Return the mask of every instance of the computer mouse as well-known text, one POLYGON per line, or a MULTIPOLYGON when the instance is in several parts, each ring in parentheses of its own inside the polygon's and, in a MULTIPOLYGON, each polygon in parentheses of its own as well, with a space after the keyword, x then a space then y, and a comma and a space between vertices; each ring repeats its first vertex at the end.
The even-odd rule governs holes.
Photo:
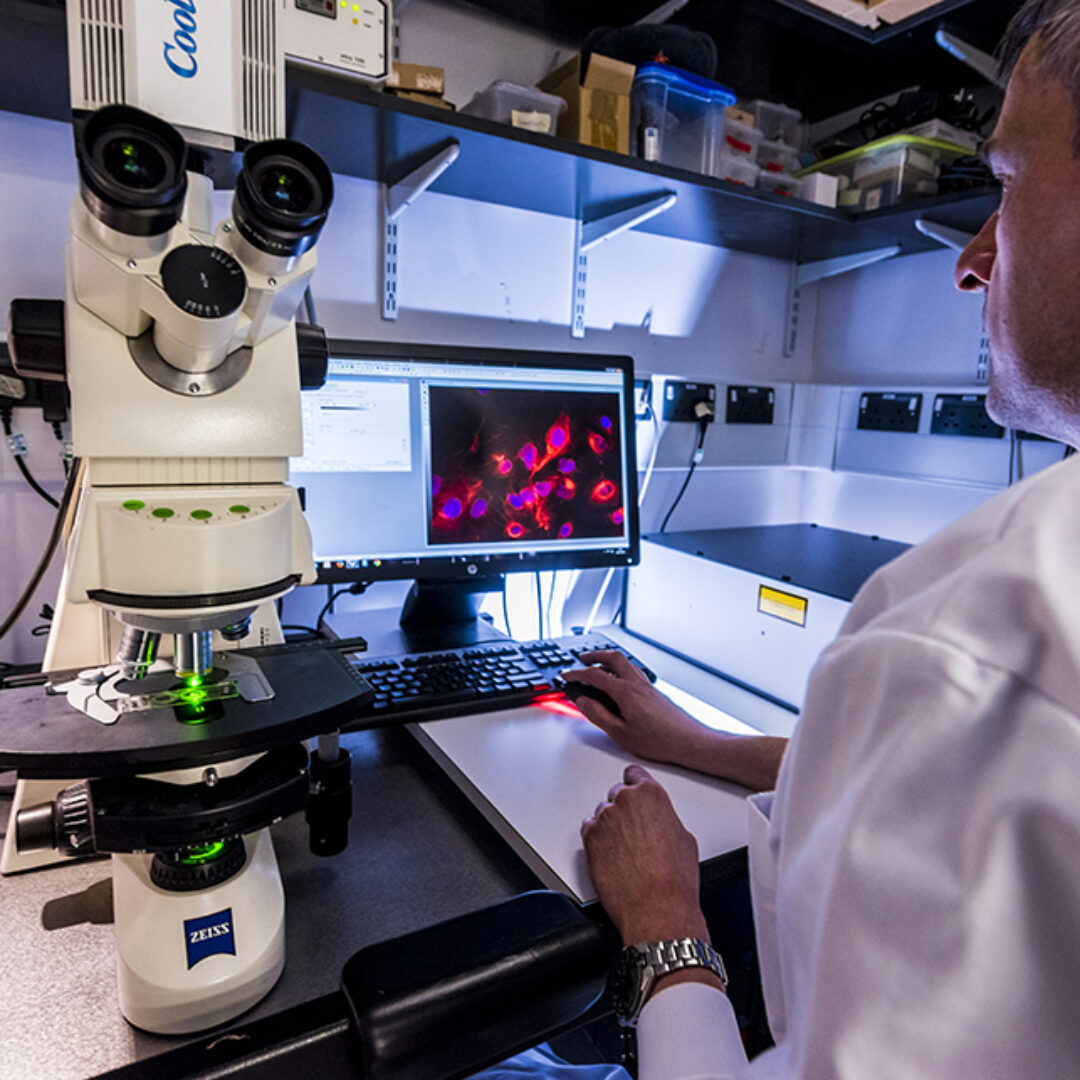
POLYGON ((621 718, 622 714, 620 708, 611 696, 603 690, 586 683, 555 678, 553 682, 554 687, 561 692, 570 700, 576 703, 579 698, 588 697, 607 708, 615 716, 621 718))

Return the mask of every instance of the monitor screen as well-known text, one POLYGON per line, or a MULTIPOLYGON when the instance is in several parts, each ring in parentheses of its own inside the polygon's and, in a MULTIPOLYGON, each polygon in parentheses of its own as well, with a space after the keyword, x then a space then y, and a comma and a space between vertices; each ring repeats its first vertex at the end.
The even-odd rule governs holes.
POLYGON ((327 381, 320 390, 304 392, 304 454, 291 462, 291 480, 302 490, 321 582, 487 578, 510 572, 633 564, 639 558, 634 437, 632 361, 628 357, 332 341, 327 381))

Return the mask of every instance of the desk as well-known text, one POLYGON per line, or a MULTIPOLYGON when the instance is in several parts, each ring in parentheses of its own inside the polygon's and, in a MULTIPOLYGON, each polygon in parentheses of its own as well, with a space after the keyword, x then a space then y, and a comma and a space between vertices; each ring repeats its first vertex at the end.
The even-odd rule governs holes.
MULTIPOLYGON (((343 962, 357 949, 505 899, 542 884, 404 729, 391 728, 342 736, 353 757, 354 809, 347 852, 323 861, 308 853, 306 827, 300 814, 279 823, 272 830, 286 895, 287 965, 281 981, 261 1003, 229 1027, 271 1017, 335 991, 343 962)), ((207 1036, 175 1038, 150 1035, 133 1029, 120 1015, 117 1004, 108 861, 98 859, 0 879, 0 972, 5 1005, 0 1017, 0 1077, 9 1080, 77 1080, 152 1057, 187 1043, 209 1041, 207 1036), (43 930, 43 916, 55 929, 43 930)), ((336 626, 341 636, 365 632, 368 615, 356 615, 336 626)), ((10 799, 0 799, 0 829, 5 828, 10 799)), ((593 806, 607 788, 586 798, 593 806)), ((567 810, 579 822, 578 807, 567 810)))

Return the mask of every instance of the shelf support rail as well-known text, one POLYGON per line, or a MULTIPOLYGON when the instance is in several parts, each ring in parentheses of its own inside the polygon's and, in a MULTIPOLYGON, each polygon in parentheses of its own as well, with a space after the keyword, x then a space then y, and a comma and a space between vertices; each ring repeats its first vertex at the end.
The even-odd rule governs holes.
POLYGON ((915 228, 922 234, 951 249, 961 251, 965 249, 974 237, 973 234, 921 218, 915 220, 915 228))
POLYGON ((398 221, 404 212, 459 157, 460 144, 455 141, 445 147, 396 183, 386 185, 384 189, 384 235, 382 267, 382 317, 387 320, 395 320, 398 314, 397 297, 399 250, 398 221))
POLYGON ((677 193, 669 191, 661 195, 644 200, 620 211, 586 222, 583 216, 576 221, 574 247, 574 271, 571 324, 571 335, 576 338, 583 338, 585 334, 585 307, 588 273, 588 252, 593 248, 619 234, 629 230, 672 207, 677 202, 677 193))
POLYGON ((802 287, 815 282, 879 263, 899 255, 902 249, 899 244, 859 253, 801 264, 793 263, 789 280, 784 356, 789 357, 794 354, 797 342, 802 287))

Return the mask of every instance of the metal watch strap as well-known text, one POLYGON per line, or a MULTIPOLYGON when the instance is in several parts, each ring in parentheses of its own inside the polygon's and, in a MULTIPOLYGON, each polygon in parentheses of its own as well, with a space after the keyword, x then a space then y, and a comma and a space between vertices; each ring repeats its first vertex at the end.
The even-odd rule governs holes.
POLYGON ((728 981, 727 974, 722 959, 709 943, 698 938, 683 938, 637 944, 633 947, 642 955, 647 965, 653 969, 655 978, 687 968, 702 967, 714 972, 726 988, 728 981))

